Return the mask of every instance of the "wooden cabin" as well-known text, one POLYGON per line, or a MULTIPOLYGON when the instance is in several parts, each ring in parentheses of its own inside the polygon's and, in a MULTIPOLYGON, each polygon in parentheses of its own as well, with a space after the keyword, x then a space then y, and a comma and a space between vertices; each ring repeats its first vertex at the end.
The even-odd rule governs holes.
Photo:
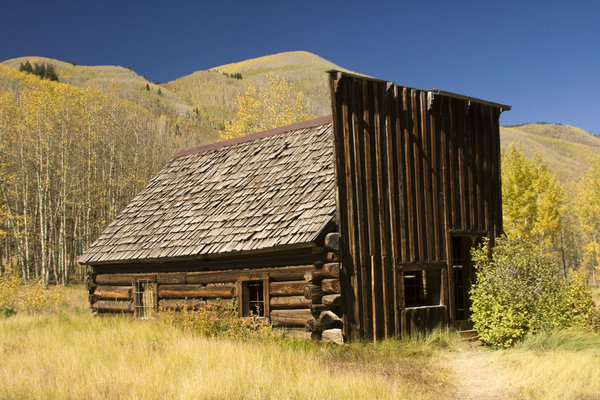
POLYGON ((142 317, 160 308, 198 308, 219 299, 226 302, 236 297, 239 316, 260 315, 278 327, 306 329, 315 338, 325 337, 368 340, 426 331, 438 325, 465 324, 469 317, 468 291, 472 276, 468 250, 484 236, 493 238, 502 232, 500 173, 499 114, 510 107, 441 91, 407 88, 387 82, 331 71, 332 115, 178 153, 125 209, 78 260, 92 267, 89 282, 91 308, 98 312, 126 312, 142 317))

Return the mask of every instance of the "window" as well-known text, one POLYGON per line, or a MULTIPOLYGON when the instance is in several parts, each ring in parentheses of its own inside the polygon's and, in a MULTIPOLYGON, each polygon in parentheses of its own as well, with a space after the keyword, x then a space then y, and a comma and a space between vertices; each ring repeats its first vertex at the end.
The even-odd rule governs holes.
POLYGON ((432 269, 430 270, 425 270, 407 271, 404 274, 405 307, 412 307, 434 305, 440 305, 441 283, 441 269, 432 269))
POLYGON ((261 281, 247 281, 242 283, 243 290, 242 295, 242 306, 243 304, 242 316, 255 316, 264 317, 266 308, 265 307, 264 281, 260 280, 261 281))
POLYGON ((153 282, 145 280, 147 281, 136 281, 134 284, 133 296, 134 302, 134 310, 136 318, 149 319, 153 317, 156 310, 157 299, 156 284, 153 282))

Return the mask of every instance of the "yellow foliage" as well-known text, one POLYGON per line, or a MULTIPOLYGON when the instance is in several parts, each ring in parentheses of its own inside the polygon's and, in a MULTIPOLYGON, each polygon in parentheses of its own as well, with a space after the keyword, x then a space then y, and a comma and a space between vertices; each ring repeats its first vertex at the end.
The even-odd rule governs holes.
POLYGON ((22 278, 12 273, 10 273, 4 276, 0 276, 0 308, 9 308, 19 313, 23 312, 30 314, 43 312, 56 311, 63 300, 62 292, 56 288, 46 288, 41 279, 24 282, 22 278))
POLYGON ((237 118, 225 124, 225 130, 219 138, 221 140, 226 140, 244 136, 250 133, 262 131, 276 127, 290 124, 296 122, 311 119, 312 115, 308 112, 309 105, 308 101, 302 92, 297 92, 292 84, 282 77, 274 74, 267 74, 268 86, 258 88, 251 83, 245 92, 237 96, 236 102, 238 107, 237 118))
POLYGON ((0 236, 9 252, 9 263, 14 263, 28 280, 42 277, 45 284, 53 282, 66 284, 79 268, 75 261, 77 257, 177 150, 206 143, 196 136, 195 123, 187 121, 178 125, 172 116, 157 117, 154 113, 130 101, 125 101, 95 89, 80 88, 65 83, 46 80, 0 65, 0 236))
POLYGON ((583 258, 582 262, 583 266, 593 271, 595 269, 600 270, 600 158, 597 158, 590 169, 584 175, 578 186, 579 190, 574 202, 574 208, 583 242, 585 243, 583 247, 583 258))
POLYGON ((563 188, 546 164, 538 158, 534 160, 527 159, 520 148, 511 145, 509 149, 503 153, 502 162, 502 190, 504 227, 507 234, 531 242, 540 248, 554 254, 559 247, 560 240, 562 201, 564 197, 563 188))

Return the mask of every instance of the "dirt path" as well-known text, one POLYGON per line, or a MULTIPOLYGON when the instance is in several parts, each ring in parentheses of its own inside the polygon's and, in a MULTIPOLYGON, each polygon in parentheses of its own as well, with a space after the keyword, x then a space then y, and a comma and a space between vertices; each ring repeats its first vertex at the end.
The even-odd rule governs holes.
POLYGON ((449 355, 447 366, 449 370, 455 377, 455 390, 453 394, 453 398, 469 400, 473 399, 490 400, 511 399, 515 398, 514 388, 511 387, 509 377, 503 367, 488 354, 483 350, 474 349, 470 350, 460 351, 449 355))

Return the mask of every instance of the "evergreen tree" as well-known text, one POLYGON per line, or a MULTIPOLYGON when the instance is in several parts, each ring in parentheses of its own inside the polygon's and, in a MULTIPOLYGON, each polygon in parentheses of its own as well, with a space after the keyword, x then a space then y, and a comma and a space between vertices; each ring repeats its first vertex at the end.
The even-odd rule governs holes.
POLYGON ((149 91, 150 89, 148 82, 146 85, 146 90, 149 91))
POLYGON ((25 62, 27 63, 21 63, 19 69, 19 71, 24 72, 31 73, 33 72, 33 68, 29 61, 25 62))
POLYGON ((162 92, 160 88, 159 88, 157 93, 158 93, 159 96, 162 96, 162 92))
POLYGON ((46 72, 46 64, 40 64, 34 63, 33 68, 33 74, 38 76, 42 78, 45 76, 46 72))
POLYGON ((58 81, 58 77, 55 70, 54 66, 51 64, 47 64, 45 69, 45 73, 43 77, 43 78, 48 79, 54 81, 58 81))

